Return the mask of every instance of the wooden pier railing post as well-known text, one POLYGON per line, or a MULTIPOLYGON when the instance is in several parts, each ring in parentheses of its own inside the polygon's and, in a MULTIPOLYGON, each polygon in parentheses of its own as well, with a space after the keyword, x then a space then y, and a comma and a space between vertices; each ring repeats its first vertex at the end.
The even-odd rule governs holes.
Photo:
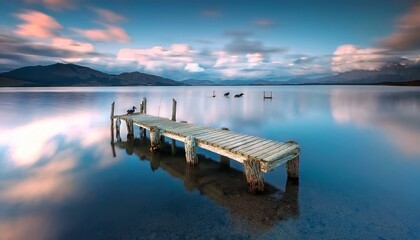
POLYGON ((172 116, 171 120, 176 122, 176 109, 177 103, 175 99, 172 99, 172 116))
POLYGON ((288 177, 293 178, 299 178, 299 162, 300 160, 299 155, 293 159, 287 162, 286 165, 286 169, 288 177))
POLYGON ((150 129, 150 136, 151 146, 150 150, 151 152, 155 152, 155 151, 159 150, 161 142, 160 134, 160 130, 159 128, 155 126, 151 126, 150 129))
POLYGON ((146 97, 143 97, 142 100, 141 104, 141 108, 140 113, 146 114, 147 113, 146 109, 147 111, 147 101, 146 97))
POLYGON ((244 165, 246 178, 250 192, 262 192, 264 189, 264 184, 263 175, 260 168, 260 163, 259 161, 255 161, 251 159, 247 159, 249 160, 244 161, 244 165))
POLYGON ((196 139, 192 136, 187 136, 185 140, 185 148, 186 160, 188 164, 194 165, 198 164, 198 158, 196 152, 196 146, 197 148, 196 139))
POLYGON ((110 117, 113 121, 114 113, 115 105, 115 101, 114 101, 111 106, 111 113, 110 117))

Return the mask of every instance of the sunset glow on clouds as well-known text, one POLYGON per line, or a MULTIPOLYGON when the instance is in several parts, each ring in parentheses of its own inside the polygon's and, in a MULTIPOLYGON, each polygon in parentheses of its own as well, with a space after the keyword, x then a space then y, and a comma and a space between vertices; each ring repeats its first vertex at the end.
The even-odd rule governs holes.
POLYGON ((416 61, 420 56, 420 4, 407 0, 373 15, 368 10, 376 6, 370 5, 360 8, 355 4, 347 3, 348 11, 340 13, 338 6, 332 4, 330 9, 321 9, 310 2, 299 7, 295 14, 286 3, 267 3, 265 9, 255 3, 245 7, 228 1, 223 5, 205 6, 186 0, 188 8, 178 9, 172 1, 161 0, 152 3, 140 1, 124 1, 120 4, 82 1, 54 0, 29 0, 16 4, 6 4, 0 12, 6 19, 0 27, 3 31, 0 37, 0 72, 28 65, 49 64, 56 62, 71 62, 93 67, 104 72, 141 71, 181 80, 189 78, 204 79, 281 79, 302 76, 307 77, 332 74, 354 70, 375 70, 389 63, 416 61), (358 15, 363 14, 370 20, 366 22, 361 18, 355 18, 351 21, 342 20, 341 14, 353 14, 358 15), (354 30, 361 26, 367 26, 370 30, 362 34, 354 30), (334 25, 334 32, 326 33, 322 30, 334 25), (328 24, 318 20, 320 15, 328 20, 328 24), (302 18, 305 13, 308 17, 302 18))

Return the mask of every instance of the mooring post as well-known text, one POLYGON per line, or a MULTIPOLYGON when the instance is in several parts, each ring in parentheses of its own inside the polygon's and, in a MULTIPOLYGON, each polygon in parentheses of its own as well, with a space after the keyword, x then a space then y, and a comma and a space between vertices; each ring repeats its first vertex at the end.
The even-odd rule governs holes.
POLYGON ((260 162, 255 160, 249 159, 244 161, 244 165, 246 178, 248 184, 248 188, 250 192, 262 192, 264 189, 264 184, 263 175, 260 168, 260 162))
POLYGON ((147 106, 147 101, 146 97, 143 97, 142 100, 141 107, 142 105, 141 109, 141 113, 146 114, 147 106))
POLYGON ((151 146, 150 150, 151 152, 155 152, 155 151, 159 150, 161 142, 160 135, 160 130, 159 128, 155 126, 151 126, 150 129, 150 136, 151 146))
POLYGON ((176 107, 177 103, 175 99, 172 99, 172 116, 171 120, 176 122, 176 107))
POLYGON ((115 100, 111 105, 111 113, 110 117, 113 121, 114 114, 115 104, 115 100))
POLYGON ((287 174, 289 178, 299 178, 299 163, 300 159, 299 155, 294 158, 295 159, 289 160, 286 164, 286 168, 287 174))
POLYGON ((127 136, 133 137, 134 135, 134 127, 133 120, 131 119, 126 119, 125 122, 126 120, 127 132, 128 132, 127 136))
POLYGON ((198 164, 198 157, 196 153, 196 148, 197 144, 196 143, 196 139, 192 136, 187 136, 185 140, 185 148, 186 160, 188 164, 194 165, 198 164))

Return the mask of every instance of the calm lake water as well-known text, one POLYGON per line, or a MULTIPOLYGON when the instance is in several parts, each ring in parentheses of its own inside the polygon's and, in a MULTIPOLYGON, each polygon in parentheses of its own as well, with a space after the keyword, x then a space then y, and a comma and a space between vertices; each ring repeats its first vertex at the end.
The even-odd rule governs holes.
POLYGON ((88 88, 0 88, 0 239, 255 239, 420 239, 420 88, 413 87, 351 86, 314 86, 240 87, 122 87, 88 88), (177 142, 174 147, 169 139, 161 152, 152 155, 148 149, 148 141, 139 137, 139 129, 135 127, 135 140, 127 140, 125 124, 122 125, 121 141, 111 145, 110 121, 109 117, 111 102, 116 101, 116 113, 123 113, 133 105, 138 106, 142 97, 148 98, 148 113, 170 118, 172 97, 178 101, 177 120, 215 127, 227 127, 231 130, 280 141, 296 140, 301 146, 299 183, 288 181, 284 165, 265 175, 268 193, 255 196, 248 193, 242 166, 231 160, 230 167, 220 164, 221 156, 200 149, 199 169, 185 167, 182 143, 177 142), (225 91, 245 94, 243 98, 223 98, 225 91), (265 91, 272 91, 273 99, 264 101, 261 94, 265 91), (211 97, 213 90, 217 93, 215 98, 211 97))

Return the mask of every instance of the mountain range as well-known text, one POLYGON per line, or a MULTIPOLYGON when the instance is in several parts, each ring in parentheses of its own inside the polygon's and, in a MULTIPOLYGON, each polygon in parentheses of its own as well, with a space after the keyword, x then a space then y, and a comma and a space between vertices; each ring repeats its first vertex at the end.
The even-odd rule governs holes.
POLYGON ((0 74, 0 87, 17 87, 26 86, 30 87, 41 86, 184 86, 192 85, 197 86, 228 85, 309 85, 328 84, 351 85, 385 84, 390 85, 420 85, 420 64, 412 65, 390 64, 383 67, 377 70, 355 70, 324 77, 316 78, 292 78, 288 80, 270 79, 244 80, 231 80, 215 81, 196 79, 190 79, 179 81, 154 75, 138 72, 127 72, 119 74, 109 74, 87 67, 74 64, 69 64, 58 63, 46 66, 34 66, 24 67, 0 74))
POLYGON ((170 79, 148 74, 137 72, 122 73, 118 75, 114 74, 109 74, 86 67, 74 64, 67 64, 57 63, 46 66, 32 66, 20 68, 0 74, 0 86, 134 86, 138 85, 151 86, 175 86, 184 85, 183 83, 170 79))

